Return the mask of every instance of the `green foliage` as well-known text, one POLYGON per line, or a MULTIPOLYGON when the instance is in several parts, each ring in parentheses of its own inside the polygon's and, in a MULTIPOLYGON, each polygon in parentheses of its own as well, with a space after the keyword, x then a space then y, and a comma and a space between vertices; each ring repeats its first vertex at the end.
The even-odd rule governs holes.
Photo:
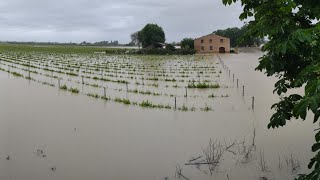
POLYGON ((79 93, 79 90, 76 88, 71 88, 67 90, 69 91, 69 92, 77 94, 79 93))
POLYGON ((144 101, 138 105, 142 106, 140 107, 149 107, 153 108, 154 106, 152 103, 147 100, 145 101, 144 101))
POLYGON ((165 47, 167 50, 174 51, 176 50, 174 46, 171 44, 166 44, 166 47, 165 47))
POLYGON ((181 48, 184 49, 194 49, 194 39, 190 38, 184 38, 181 42, 181 48))
POLYGON ((206 111, 206 112, 214 110, 211 108, 213 107, 209 107, 206 103, 205 106, 202 108, 201 109, 202 111, 206 111))
POLYGON ((197 52, 193 49, 177 49, 174 51, 166 49, 142 49, 132 54, 137 54, 154 55, 192 55, 196 53, 197 52))
POLYGON ((52 45, 48 46, 42 45, 37 46, 29 45, 25 45, 0 44, 0 51, 6 51, 10 52, 12 51, 27 52, 32 53, 36 52, 45 53, 66 54, 93 54, 96 52, 103 52, 115 54, 116 52, 120 52, 123 53, 129 50, 125 49, 115 48, 106 48, 106 49, 99 47, 87 46, 67 45, 52 45))
POLYGON ((149 46, 154 44, 155 43, 164 43, 165 41, 165 34, 162 28, 156 24, 147 24, 142 30, 138 32, 138 41, 141 42, 143 47, 145 48, 149 46))
POLYGON ((67 86, 65 85, 64 85, 59 88, 62 90, 68 90, 67 86))
POLYGON ((225 30, 218 30, 213 32, 214 34, 222 36, 227 37, 230 39, 230 43, 231 47, 241 46, 241 47, 257 45, 258 46, 263 42, 263 38, 257 38, 251 37, 243 38, 243 37, 248 31, 248 26, 246 25, 241 28, 241 29, 236 27, 224 29, 225 30))
POLYGON ((212 32, 215 34, 221 36, 226 37, 230 39, 230 43, 231 47, 235 47, 239 44, 237 44, 237 40, 241 37, 241 29, 240 29, 236 27, 232 28, 229 28, 221 30, 220 28, 219 30, 212 32))
POLYGON ((214 88, 212 89, 220 88, 220 85, 218 84, 209 84, 204 82, 202 83, 198 82, 200 83, 194 84, 196 83, 190 83, 188 84, 188 88, 197 88, 201 89, 214 88))
MULTIPOLYGON (((317 122, 320 116, 320 112, 319 108, 320 102, 320 82, 319 78, 320 70, 320 25, 319 21, 320 17, 320 4, 318 0, 303 1, 301 0, 271 0, 262 2, 259 0, 223 0, 224 4, 231 4, 234 2, 241 1, 243 6, 243 12, 240 16, 241 21, 249 18, 254 20, 249 22, 244 38, 263 38, 267 36, 270 40, 266 43, 262 50, 266 53, 261 57, 257 70, 263 71, 269 76, 276 76, 280 79, 275 85, 275 93, 282 96, 281 101, 272 106, 276 111, 271 118, 268 128, 274 128, 285 125, 285 123, 293 118, 305 120, 308 112, 314 114, 314 122, 317 122), (303 95, 293 94, 286 96, 283 95, 290 89, 302 88, 304 85, 305 90, 303 95)), ((308 167, 314 170, 309 174, 300 176, 299 179, 320 179, 320 131, 316 135, 316 142, 312 148, 316 155, 311 161, 308 167)))
POLYGON ((11 73, 15 76, 19 77, 23 77, 23 75, 19 73, 15 72, 11 73))
POLYGON ((127 99, 115 98, 114 101, 117 102, 122 103, 128 105, 132 104, 131 103, 129 99, 127 99))

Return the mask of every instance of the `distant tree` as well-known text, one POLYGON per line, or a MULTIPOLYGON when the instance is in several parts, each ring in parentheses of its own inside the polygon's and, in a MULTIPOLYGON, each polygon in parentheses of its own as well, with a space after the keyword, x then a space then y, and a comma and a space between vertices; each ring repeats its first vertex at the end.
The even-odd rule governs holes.
POLYGON ((139 50, 140 48, 139 33, 139 31, 138 31, 136 32, 135 32, 130 35, 131 39, 131 40, 130 44, 134 45, 138 45, 139 46, 139 50))
POLYGON ((255 37, 246 37, 245 39, 245 35, 249 30, 248 26, 247 24, 243 26, 240 30, 240 37, 238 37, 237 42, 238 46, 243 46, 241 47, 248 46, 260 46, 264 41, 264 39, 263 38, 255 37))
POLYGON ((172 41, 174 42, 170 43, 171 44, 174 46, 180 46, 182 44, 179 42, 172 41))
POLYGON ((181 43, 181 48, 184 49, 194 49, 194 39, 190 38, 185 38, 181 41, 180 45, 181 43))
POLYGON ((175 51, 175 49, 176 49, 174 45, 170 44, 166 44, 166 49, 171 51, 175 51))
POLYGON ((240 29, 236 27, 232 27, 234 28, 229 28, 222 30, 218 30, 213 32, 214 34, 229 38, 230 39, 230 43, 231 47, 236 47, 238 45, 237 42, 238 40, 241 36, 241 29, 240 29))
POLYGON ((138 38, 139 42, 141 42, 144 48, 149 46, 155 43, 164 43, 165 41, 165 34, 162 28, 156 24, 147 24, 142 30, 138 32, 138 38))
POLYGON ((230 28, 224 29, 220 29, 216 31, 213 32, 214 34, 229 38, 231 47, 242 46, 242 47, 249 46, 255 46, 253 45, 259 46, 263 41, 263 39, 261 38, 252 38, 254 37, 246 38, 241 38, 247 33, 248 29, 247 25, 244 25, 241 29, 237 27, 230 28))

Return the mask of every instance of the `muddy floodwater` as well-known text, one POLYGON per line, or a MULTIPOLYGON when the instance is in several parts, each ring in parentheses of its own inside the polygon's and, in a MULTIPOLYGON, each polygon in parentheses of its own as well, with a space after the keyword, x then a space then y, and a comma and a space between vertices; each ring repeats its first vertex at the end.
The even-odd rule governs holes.
MULTIPOLYGON (((307 165, 312 156, 311 147, 313 143, 315 126, 310 116, 306 121, 293 120, 284 127, 276 130, 266 128, 272 114, 271 105, 277 101, 278 97, 272 93, 276 78, 270 77, 254 70, 262 53, 256 50, 247 50, 237 54, 213 55, 204 59, 189 60, 185 65, 183 57, 174 61, 178 66, 167 60, 162 60, 150 66, 155 68, 159 65, 171 69, 166 72, 147 75, 155 79, 157 75, 169 78, 154 84, 151 78, 140 79, 135 77, 129 78, 129 72, 121 74, 127 75, 128 83, 117 84, 96 81, 94 77, 88 75, 85 83, 78 77, 67 77, 59 83, 78 88, 81 92, 75 94, 57 88, 57 79, 39 75, 42 71, 32 75, 34 80, 13 76, 12 71, 28 76, 24 71, 25 67, 17 63, 12 54, 2 55, 1 68, 6 71, 0 71, 0 180, 7 180, 107 180, 159 180, 182 179, 198 180, 221 179, 292 179, 300 173, 308 172, 307 165), (189 88, 185 98, 185 87, 193 81, 183 81, 187 76, 178 75, 181 81, 170 82, 175 72, 187 68, 188 64, 197 68, 206 67, 207 71, 201 77, 200 81, 219 84, 221 88, 201 89, 189 88), (131 100, 131 105, 89 97, 95 94, 103 95, 103 87, 107 87, 106 94, 116 101, 119 98, 131 100), (203 163, 209 150, 220 157, 210 164, 203 163), (137 105, 147 98, 160 108, 144 108, 137 105), (153 93, 133 93, 135 88, 149 90, 153 93), (174 97, 177 97, 177 109, 174 108, 174 97), (252 109, 252 97, 256 98, 252 109), (220 74, 211 77, 210 73, 220 74), (168 110, 159 104, 167 105, 168 110), (50 83, 56 87, 44 85, 50 83), (212 93, 217 96, 209 98, 212 93), (6 72, 11 65, 10 73, 6 72), (184 106, 189 109, 184 112, 184 106), (245 90, 243 97, 243 85, 245 90)), ((34 63, 33 69, 45 68, 49 66, 34 63)), ((134 60, 139 64, 149 63, 148 60, 134 60)), ((197 74, 190 73, 189 78, 194 75, 194 81, 198 81, 197 74)), ((124 64, 131 63, 129 59, 120 62, 124 64)), ((97 55, 103 63, 103 55, 97 55)), ((118 61, 110 60, 109 65, 118 61)), ((55 57, 49 57, 51 62, 55 57)), ((51 76, 59 76, 58 73, 51 76)), ((59 65, 54 72, 58 71, 59 65)))

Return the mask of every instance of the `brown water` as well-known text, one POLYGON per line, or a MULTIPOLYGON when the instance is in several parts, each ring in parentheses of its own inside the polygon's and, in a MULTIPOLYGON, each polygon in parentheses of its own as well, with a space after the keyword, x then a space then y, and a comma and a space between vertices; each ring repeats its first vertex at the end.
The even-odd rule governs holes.
MULTIPOLYGON (((237 54, 220 55, 224 62, 245 87, 245 97, 242 97, 242 90, 235 88, 226 90, 231 95, 226 101, 216 104, 213 112, 182 112, 170 110, 154 109, 145 109, 135 106, 127 106, 112 102, 106 102, 90 98, 83 95, 71 95, 56 88, 44 86, 38 83, 21 78, 16 78, 0 70, 0 179, 31 180, 55 179, 82 180, 93 179, 97 180, 108 179, 120 180, 125 179, 135 180, 148 179, 176 179, 175 174, 176 166, 180 165, 183 175, 190 179, 258 179, 265 176, 271 179, 291 179, 298 173, 307 171, 306 167, 312 154, 310 150, 313 142, 314 126, 310 118, 304 122, 297 120, 290 122, 286 127, 274 130, 268 130, 267 125, 272 114, 270 106, 279 99, 272 94, 275 78, 266 77, 263 73, 254 71, 261 53, 257 51, 250 51, 237 54), (202 149, 208 145, 210 138, 228 143, 245 141, 246 147, 252 143, 255 131, 255 148, 248 162, 239 162, 243 159, 239 154, 235 156, 231 153, 224 153, 220 166, 211 176, 205 165, 199 168, 184 165, 190 158, 202 155, 202 149), (293 173, 290 168, 286 166, 285 157, 289 157, 292 153, 300 163, 300 169, 293 173), (259 163, 259 153, 263 151, 268 168, 263 172, 259 163), (256 97, 255 110, 251 109, 251 96, 256 97), (279 155, 281 164, 283 168, 279 168, 279 155)), ((228 84, 233 82, 229 79, 228 84)))

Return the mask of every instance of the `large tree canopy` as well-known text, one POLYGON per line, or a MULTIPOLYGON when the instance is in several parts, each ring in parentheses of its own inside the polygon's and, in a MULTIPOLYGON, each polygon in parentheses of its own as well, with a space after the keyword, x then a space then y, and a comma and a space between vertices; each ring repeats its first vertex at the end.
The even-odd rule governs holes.
POLYGON ((149 46, 155 43, 164 43, 165 41, 165 34, 162 28, 156 24, 147 24, 138 34, 138 38, 139 42, 141 42, 144 48, 149 46))
MULTIPOLYGON (((320 116, 320 34, 320 25, 319 21, 320 15, 320 0, 227 0, 223 0, 224 4, 231 4, 238 1, 242 2, 243 8, 243 12, 240 16, 240 20, 249 19, 255 19, 249 22, 247 31, 244 37, 255 38, 262 38, 267 37, 270 41, 265 44, 263 48, 265 55, 260 58, 260 63, 256 70, 265 71, 268 76, 276 75, 280 80, 275 84, 275 91, 281 97, 281 101, 272 106, 276 111, 271 118, 271 123, 267 126, 274 129, 287 124, 285 123, 293 118, 305 120, 308 112, 314 114, 314 123, 317 122, 320 116), (305 87, 304 95, 294 94, 286 94, 289 89, 300 88, 305 87)), ((308 167, 313 170, 310 174, 300 176, 299 179, 320 179, 320 130, 315 136, 316 143, 313 145, 312 150, 317 155, 311 161, 308 167)))

